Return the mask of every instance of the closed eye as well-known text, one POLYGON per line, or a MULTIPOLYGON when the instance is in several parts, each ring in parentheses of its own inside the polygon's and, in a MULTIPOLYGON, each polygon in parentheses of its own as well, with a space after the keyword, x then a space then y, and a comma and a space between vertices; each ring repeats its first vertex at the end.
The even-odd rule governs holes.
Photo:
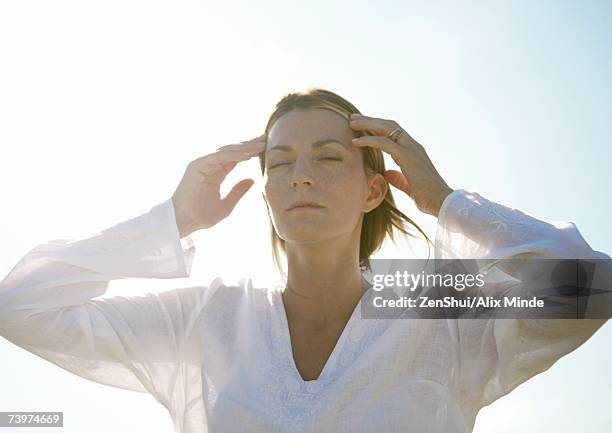
MULTIPOLYGON (((342 161, 342 159, 341 158, 325 157, 323 158, 318 159, 321 160, 327 160, 342 161)), ((288 163, 279 163, 268 167, 268 169, 271 169, 280 166, 290 164, 288 163)))
POLYGON ((289 164, 287 163, 279 163, 268 167, 268 169, 271 169, 279 166, 289 164))

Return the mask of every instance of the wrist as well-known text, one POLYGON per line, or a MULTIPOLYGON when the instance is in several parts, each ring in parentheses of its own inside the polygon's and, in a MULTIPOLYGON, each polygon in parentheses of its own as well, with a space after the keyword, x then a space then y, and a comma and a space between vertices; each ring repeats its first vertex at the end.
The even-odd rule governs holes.
POLYGON ((430 213, 430 215, 434 216, 438 218, 440 210, 444 201, 454 190, 447 185, 444 185, 434 202, 434 207, 430 213))
POLYGON ((177 207, 173 200, 173 204, 175 216, 175 220, 179 234, 179 238, 183 238, 191 234, 195 230, 190 226, 190 221, 180 207, 177 207))

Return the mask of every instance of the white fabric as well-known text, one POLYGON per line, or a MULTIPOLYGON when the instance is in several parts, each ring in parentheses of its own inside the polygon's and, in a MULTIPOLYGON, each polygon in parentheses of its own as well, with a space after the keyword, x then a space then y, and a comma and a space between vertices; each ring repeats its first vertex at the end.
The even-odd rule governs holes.
MULTIPOLYGON (((151 393, 170 413, 177 433, 223 432, 420 432, 471 432, 478 411, 582 344, 606 321, 602 320, 491 320, 481 319, 447 320, 382 320, 362 319, 357 306, 318 380, 302 381, 292 358, 288 326, 279 290, 254 288, 251 279, 242 278, 236 286, 227 286, 217 277, 207 287, 189 287, 138 296, 97 297, 105 293, 110 280, 130 277, 173 278, 189 276, 195 251, 191 237, 180 239, 171 200, 167 200, 142 215, 113 226, 88 239, 50 241, 29 251, 0 283, 0 335, 19 346, 79 376, 116 387, 151 393)), ((435 258, 506 258, 520 255, 556 258, 611 258, 589 247, 573 223, 548 223, 490 201, 473 192, 458 189, 446 197, 439 215, 435 244, 435 258)), ((513 269, 514 275, 526 275, 527 269, 513 269)))

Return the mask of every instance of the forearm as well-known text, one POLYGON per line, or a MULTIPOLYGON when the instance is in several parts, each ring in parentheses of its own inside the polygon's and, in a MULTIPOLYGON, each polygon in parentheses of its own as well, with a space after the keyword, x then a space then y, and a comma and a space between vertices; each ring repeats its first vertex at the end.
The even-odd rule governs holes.
POLYGON ((173 278, 189 276, 195 249, 190 238, 180 240, 175 223, 171 204, 167 201, 154 207, 148 212, 104 230, 89 238, 79 240, 59 239, 36 246, 22 258, 0 283, 0 322, 10 320, 10 317, 25 317, 41 310, 81 304, 104 293, 111 280, 126 278, 173 278))

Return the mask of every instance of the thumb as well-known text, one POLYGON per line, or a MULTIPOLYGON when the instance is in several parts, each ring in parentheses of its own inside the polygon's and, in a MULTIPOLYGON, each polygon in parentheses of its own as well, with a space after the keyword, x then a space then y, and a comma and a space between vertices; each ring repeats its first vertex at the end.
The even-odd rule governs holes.
POLYGON ((406 178, 403 173, 395 170, 387 170, 384 174, 385 179, 395 187, 403 191, 410 196, 411 194, 411 188, 410 184, 406 178))
POLYGON ((240 181, 232 187, 230 191, 222 201, 228 208, 228 211, 231 212, 234 208, 238 202, 250 188, 254 183, 253 179, 248 178, 240 181))

